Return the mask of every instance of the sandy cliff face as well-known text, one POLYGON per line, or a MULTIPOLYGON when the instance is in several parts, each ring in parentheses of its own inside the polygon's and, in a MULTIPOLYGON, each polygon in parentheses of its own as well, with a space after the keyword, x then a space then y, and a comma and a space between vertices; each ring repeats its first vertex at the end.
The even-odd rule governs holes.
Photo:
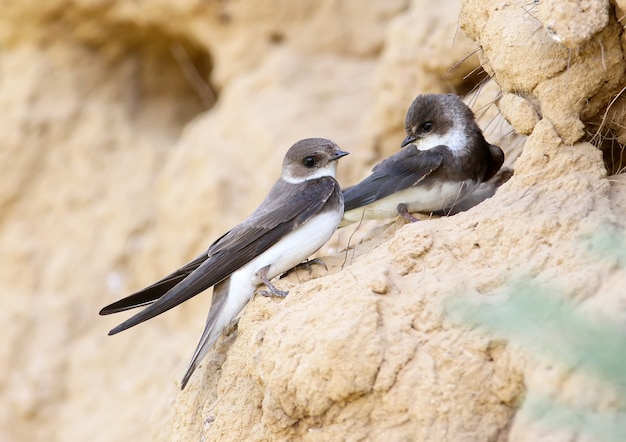
POLYGON ((0 167, 1 319, 5 333, 0 358, 0 440, 345 440, 563 440, 577 430, 538 423, 528 399, 545 395, 571 406, 584 405, 611 419, 619 419, 622 400, 578 370, 548 363, 517 344, 460 324, 445 311, 451 297, 490 302, 506 294, 513 281, 524 276, 555 287, 583 311, 623 322, 625 274, 617 257, 590 254, 587 241, 610 224, 622 230, 626 207, 621 176, 607 178, 604 162, 619 170, 618 141, 622 143, 624 70, 621 2, 588 2, 448 1, 435 8, 428 1, 286 1, 242 2, 79 0, 5 3, 0 21, 0 126, 0 167), (300 272, 278 282, 291 293, 284 301, 256 297, 245 309, 237 328, 214 348, 182 394, 177 384, 202 330, 211 295, 206 293, 155 320, 112 338, 105 334, 121 318, 96 316, 100 307, 144 286, 191 258, 255 208, 278 175, 281 158, 293 141, 310 136, 328 137, 353 154, 340 162, 339 179, 344 186, 357 182, 378 159, 395 151, 403 138, 404 114, 417 92, 468 92, 477 82, 478 62, 493 79, 473 104, 490 140, 513 154, 523 148, 512 179, 490 200, 465 213, 408 225, 397 220, 356 234, 365 239, 344 250, 355 226, 340 231, 327 253, 328 271, 300 272), (494 107, 483 109, 501 91, 500 110, 518 133, 529 134, 528 140, 506 136, 507 126, 494 107), (479 46, 483 49, 453 70, 449 69, 479 46))

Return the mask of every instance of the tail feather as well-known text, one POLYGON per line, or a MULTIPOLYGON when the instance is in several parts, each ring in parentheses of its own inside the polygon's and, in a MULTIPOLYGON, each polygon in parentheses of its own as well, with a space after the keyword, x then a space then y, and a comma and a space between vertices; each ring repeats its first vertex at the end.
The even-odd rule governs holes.
POLYGON ((230 278, 227 279, 215 285, 213 291, 212 301, 206 324, 196 349, 188 366, 185 374, 181 382, 181 390, 183 390, 197 367, 221 335, 224 329, 232 320, 236 314, 231 318, 224 317, 223 313, 228 297, 230 286, 230 278))

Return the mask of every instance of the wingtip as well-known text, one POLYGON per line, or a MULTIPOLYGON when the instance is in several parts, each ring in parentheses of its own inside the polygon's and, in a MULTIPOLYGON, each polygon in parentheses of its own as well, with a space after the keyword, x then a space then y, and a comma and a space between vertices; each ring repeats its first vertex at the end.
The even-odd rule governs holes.
POLYGON ((99 315, 104 316, 122 312, 128 310, 132 308, 139 307, 139 305, 135 306, 128 307, 114 307, 118 304, 116 303, 112 304, 111 304, 104 307, 99 311, 99 315))
POLYGON ((121 332, 131 327, 131 325, 127 325, 125 321, 124 323, 122 323, 110 330, 108 333, 109 336, 112 336, 121 332))
POLYGON ((145 301, 141 302, 133 301, 129 302, 133 295, 129 297, 125 298, 108 305, 104 307, 99 311, 99 315, 104 316, 118 313, 133 309, 152 304, 156 301, 154 300, 145 301))
POLYGON ((121 312, 129 309, 133 307, 122 305, 122 300, 123 301, 128 298, 123 299, 107 305, 100 309, 99 314, 99 315, 104 316, 113 314, 121 312), (120 307, 121 304, 122 306, 120 307))

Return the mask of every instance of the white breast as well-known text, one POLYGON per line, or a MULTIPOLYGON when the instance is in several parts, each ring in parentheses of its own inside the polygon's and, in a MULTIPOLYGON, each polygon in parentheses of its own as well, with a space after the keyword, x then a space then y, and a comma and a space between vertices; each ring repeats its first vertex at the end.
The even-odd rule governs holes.
POLYGON ((255 275, 257 271, 266 266, 271 265, 268 275, 268 280, 283 273, 305 260, 328 241, 336 229, 342 215, 340 211, 334 211, 317 215, 311 219, 298 229, 288 234, 267 250, 231 275, 231 293, 239 287, 245 292, 247 287, 255 286, 261 283, 255 275))
POLYGON ((393 194, 369 204, 349 211, 344 214, 344 218, 350 222, 357 222, 363 219, 382 219, 397 217, 396 207, 402 203, 407 204, 409 212, 422 212, 427 213, 442 210, 447 208, 462 200, 465 196, 476 188, 476 183, 472 181, 465 181, 463 182, 445 182, 427 189, 422 186, 412 187, 393 194))
POLYGON ((242 267, 231 275, 228 297, 214 328, 220 332, 243 308, 252 297, 256 288, 261 282, 256 275, 259 270, 267 265, 271 266, 268 276, 270 280, 276 276, 283 273, 305 260, 327 242, 335 231, 342 216, 341 210, 332 213, 328 212, 314 217, 298 229, 288 234, 267 250, 242 267))

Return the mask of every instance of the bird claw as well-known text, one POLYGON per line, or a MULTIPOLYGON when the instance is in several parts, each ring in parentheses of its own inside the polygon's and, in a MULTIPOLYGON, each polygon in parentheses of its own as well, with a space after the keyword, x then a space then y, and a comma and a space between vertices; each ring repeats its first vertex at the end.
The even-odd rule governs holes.
POLYGON ((269 297, 271 296, 283 298, 287 296, 288 291, 283 291, 278 289, 271 283, 267 277, 267 273, 270 267, 271 266, 266 266, 258 271, 256 274, 259 279, 265 284, 268 290, 260 291, 258 292, 260 295, 269 297))
POLYGON ((310 275, 312 271, 312 265, 315 264, 322 265, 328 272, 328 268, 324 261, 318 258, 313 259, 307 260, 303 262, 298 264, 285 272, 281 275, 280 275, 279 279, 283 279, 291 273, 302 268, 308 269, 310 275))
POLYGON ((287 296, 289 292, 285 291, 279 290, 274 287, 274 290, 267 290, 259 291, 258 294, 263 296, 270 297, 276 297, 283 298, 287 296))
POLYGON ((396 210, 399 215, 403 218, 412 223, 419 221, 421 221, 419 219, 413 216, 409 213, 407 204, 401 203, 397 206, 396 210))

